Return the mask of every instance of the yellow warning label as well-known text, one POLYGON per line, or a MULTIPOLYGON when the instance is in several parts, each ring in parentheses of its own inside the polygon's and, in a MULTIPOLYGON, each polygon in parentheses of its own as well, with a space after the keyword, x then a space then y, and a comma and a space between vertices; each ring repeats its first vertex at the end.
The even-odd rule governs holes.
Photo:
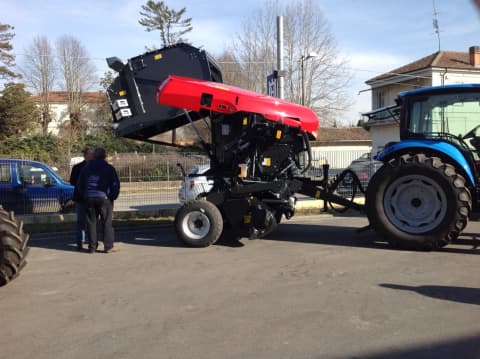
POLYGON ((162 59, 163 55, 161 54, 155 54, 154 56, 154 60, 158 60, 162 59))
POLYGON ((245 224, 247 224, 251 223, 251 216, 249 215, 245 215, 243 218, 245 224))
POLYGON ((264 164, 262 165, 267 167, 271 166, 271 158, 265 157, 267 158, 264 158, 264 159, 262 164, 264 164))
POLYGON ((248 124, 248 119, 249 118, 245 117, 243 119, 243 126, 249 125, 248 124))
POLYGON ((125 96, 126 95, 126 91, 124 90, 120 90, 119 93, 120 96, 125 96))
POLYGON ((282 135, 282 131, 281 130, 277 130, 276 133, 276 139, 281 139, 282 135))

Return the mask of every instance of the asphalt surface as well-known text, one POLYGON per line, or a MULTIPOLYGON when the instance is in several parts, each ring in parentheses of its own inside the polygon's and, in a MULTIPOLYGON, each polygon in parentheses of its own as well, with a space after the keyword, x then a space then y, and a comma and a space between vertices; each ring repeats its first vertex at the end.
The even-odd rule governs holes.
POLYGON ((1 315, 0 358, 209 358, 480 358, 480 284, 478 265, 480 251, 476 238, 480 231, 480 222, 471 223, 457 243, 437 252, 415 252, 390 249, 386 243, 378 242, 372 232, 356 233, 367 222, 364 217, 336 217, 324 215, 297 217, 283 223, 268 239, 232 241, 202 249, 186 248, 176 239, 173 227, 169 224, 117 230, 119 253, 77 253, 71 233, 32 235, 29 263, 18 279, 0 289, 0 311, 1 315))

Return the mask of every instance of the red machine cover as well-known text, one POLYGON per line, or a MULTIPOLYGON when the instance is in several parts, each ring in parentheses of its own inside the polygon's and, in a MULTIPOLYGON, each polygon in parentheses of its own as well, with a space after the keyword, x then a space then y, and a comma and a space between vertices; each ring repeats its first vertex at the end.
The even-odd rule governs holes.
POLYGON ((226 114, 232 114, 238 112, 248 112, 263 115, 267 120, 282 123, 289 126, 298 127, 315 137, 319 122, 317 116, 311 109, 276 98, 222 83, 206 81, 192 78, 170 75, 158 88, 156 97, 159 104, 175 107, 197 112, 203 109, 226 114))

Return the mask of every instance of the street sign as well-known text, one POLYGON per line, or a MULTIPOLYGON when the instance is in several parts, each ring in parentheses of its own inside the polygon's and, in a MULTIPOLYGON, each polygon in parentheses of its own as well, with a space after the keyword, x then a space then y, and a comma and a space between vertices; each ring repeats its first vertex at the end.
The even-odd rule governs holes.
POLYGON ((270 75, 267 76, 267 95, 270 96, 275 97, 279 97, 278 84, 278 78, 276 70, 275 72, 270 75))

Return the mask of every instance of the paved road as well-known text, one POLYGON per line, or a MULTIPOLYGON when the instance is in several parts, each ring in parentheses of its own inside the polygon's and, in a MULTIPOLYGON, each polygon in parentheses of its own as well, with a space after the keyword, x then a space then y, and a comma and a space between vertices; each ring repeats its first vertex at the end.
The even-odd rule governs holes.
POLYGON ((134 193, 127 196, 121 196, 115 201, 115 205, 114 210, 119 211, 138 210, 139 208, 159 206, 160 205, 169 205, 178 203, 178 195, 169 193, 153 193, 155 194, 142 193, 138 194, 134 193))
POLYGON ((325 216, 295 217, 284 224, 268 239, 225 243, 202 249, 185 248, 175 237, 172 225, 117 231, 121 252, 113 254, 87 254, 74 251, 72 235, 68 234, 32 238, 29 264, 18 279, 0 290, 0 308, 2 329, 0 337, 0 358, 70 358, 273 358, 480 358, 480 282, 478 268, 480 250, 473 239, 480 231, 480 223, 470 224, 458 243, 438 252, 427 253, 392 250, 383 242, 374 242, 373 232, 355 233, 367 221, 361 217, 334 217, 325 216))

